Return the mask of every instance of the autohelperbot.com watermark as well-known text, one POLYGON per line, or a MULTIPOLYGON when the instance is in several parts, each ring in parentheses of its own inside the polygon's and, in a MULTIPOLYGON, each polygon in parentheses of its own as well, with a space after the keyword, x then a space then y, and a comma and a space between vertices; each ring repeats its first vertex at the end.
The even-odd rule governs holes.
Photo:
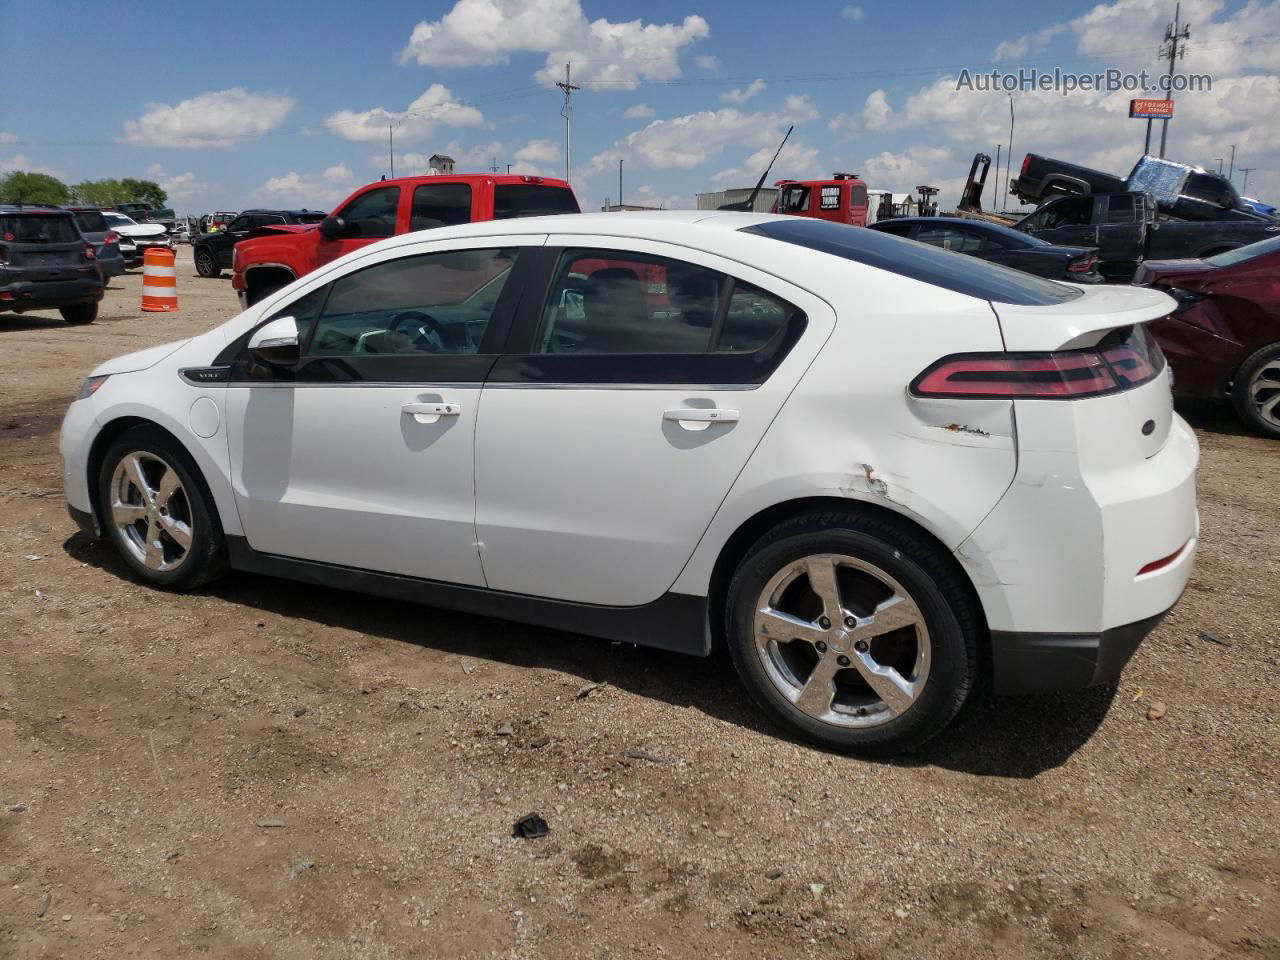
POLYGON ((997 70, 977 72, 964 69, 958 75, 956 89, 980 92, 1029 92, 1034 91, 1057 92, 1065 97, 1076 91, 1145 93, 1154 92, 1165 94, 1193 91, 1212 91, 1213 77, 1209 74, 1185 73, 1180 74, 1152 73, 1146 70, 1131 72, 1113 68, 1094 73, 1074 73, 1055 68, 1051 71, 1031 68, 1008 72, 997 70))

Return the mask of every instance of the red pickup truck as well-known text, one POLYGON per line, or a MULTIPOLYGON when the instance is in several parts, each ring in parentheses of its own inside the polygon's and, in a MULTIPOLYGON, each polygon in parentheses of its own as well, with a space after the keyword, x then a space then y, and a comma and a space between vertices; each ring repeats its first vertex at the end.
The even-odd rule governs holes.
POLYGON ((531 176, 466 174, 413 177, 379 181, 360 188, 319 224, 284 224, 258 228, 233 248, 233 284, 245 308, 320 266, 377 240, 403 233, 470 222, 530 216, 581 212, 571 186, 563 180, 531 176))

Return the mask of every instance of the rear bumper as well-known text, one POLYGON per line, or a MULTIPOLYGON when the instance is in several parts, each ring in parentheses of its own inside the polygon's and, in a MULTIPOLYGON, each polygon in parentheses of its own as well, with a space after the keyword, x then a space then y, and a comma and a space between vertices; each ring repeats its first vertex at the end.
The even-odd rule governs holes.
POLYGON ((1151 617, 1092 634, 991 632, 991 647, 995 693, 1005 695, 1015 695, 1084 688, 1116 680, 1142 641, 1166 617, 1167 610, 1151 617))
POLYGON ((11 310, 20 312, 68 306, 76 304, 100 301, 104 295, 104 283, 95 266, 90 276, 70 280, 8 283, 0 286, 0 310, 11 310))

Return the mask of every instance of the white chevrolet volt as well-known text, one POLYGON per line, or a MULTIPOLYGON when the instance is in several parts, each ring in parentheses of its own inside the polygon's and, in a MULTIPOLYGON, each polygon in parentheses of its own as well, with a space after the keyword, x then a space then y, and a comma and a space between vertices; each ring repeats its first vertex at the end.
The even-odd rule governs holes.
POLYGON ((833 747, 872 753, 911 749, 947 725, 985 671, 999 693, 1074 688, 1111 681, 1185 588, 1197 550, 1196 438, 1172 408, 1167 364, 1143 324, 1170 313, 1175 303, 1153 289, 1060 284, 882 233, 810 219, 714 212, 547 217, 473 224, 389 238, 318 269, 206 334, 124 356, 95 369, 67 413, 60 439, 70 511, 86 534, 108 537, 137 577, 162 589, 193 589, 232 568, 701 655, 723 643, 753 699, 794 733, 833 747))

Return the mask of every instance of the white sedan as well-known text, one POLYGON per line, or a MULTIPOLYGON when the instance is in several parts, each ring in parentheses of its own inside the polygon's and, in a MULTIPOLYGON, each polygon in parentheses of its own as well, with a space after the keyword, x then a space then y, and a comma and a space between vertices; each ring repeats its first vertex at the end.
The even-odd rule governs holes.
POLYGON ((912 748, 944 728, 986 670, 999 693, 1074 688, 1115 680, 1140 641, 1181 596, 1196 555, 1195 438, 1172 408, 1167 364, 1143 326, 1174 309, 1168 296, 1148 289, 1060 284, 877 232, 804 218, 712 212, 566 216, 479 223, 390 238, 318 269, 206 334, 115 359, 93 371, 66 417, 60 439, 70 511, 86 533, 107 536, 139 579, 166 589, 190 589, 234 568, 702 655, 724 644, 753 699, 796 734, 838 748, 880 753, 912 748))

